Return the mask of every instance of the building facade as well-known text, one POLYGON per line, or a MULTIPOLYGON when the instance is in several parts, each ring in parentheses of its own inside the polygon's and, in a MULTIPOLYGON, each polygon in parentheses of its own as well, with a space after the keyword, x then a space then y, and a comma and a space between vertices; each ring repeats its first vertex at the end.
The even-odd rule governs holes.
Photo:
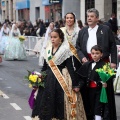
POLYGON ((0 23, 2 20, 2 11, 1 0, 0 1, 0 23))
POLYGON ((9 19, 11 21, 12 20, 16 20, 16 9, 15 4, 16 0, 1 0, 1 6, 2 12, 1 10, 2 14, 2 21, 0 22, 4 22, 6 20, 4 19, 9 19))
POLYGON ((34 21, 39 18, 45 21, 45 8, 42 4, 42 0, 30 0, 30 19, 32 22, 36 22, 34 21))
POLYGON ((22 20, 26 20, 26 21, 30 20, 30 0, 16 0, 16 19, 17 21, 22 20))
POLYGON ((87 9, 92 8, 96 8, 99 12, 100 15, 99 18, 105 18, 106 22, 108 20, 113 12, 117 15, 118 22, 118 26, 120 26, 120 20, 119 22, 120 16, 120 0, 1 0, 1 7, 2 21, 4 21, 6 19, 17 21, 15 20, 21 20, 25 19, 26 20, 30 20, 33 22, 37 19, 39 18, 47 22, 48 21, 56 21, 61 19, 64 18, 65 14, 68 12, 74 12, 76 16, 77 19, 81 19, 83 23, 86 21, 86 13, 87 9))
POLYGON ((87 9, 92 8, 96 8, 99 12, 99 16, 100 20, 102 18, 104 18, 107 22, 109 18, 110 19, 112 13, 115 13, 116 14, 118 19, 119 19, 118 16, 118 7, 117 7, 120 3, 120 2, 117 1, 120 1, 120 0, 99 0, 101 1, 97 0, 80 0, 80 18, 84 24, 85 20, 86 22, 86 13, 87 9))
POLYGON ((52 0, 30 0, 30 20, 33 22, 37 19, 39 18, 46 22, 56 21, 62 19, 62 7, 61 0, 56 0, 61 2, 57 3, 59 2, 55 3, 54 2, 55 0, 52 2, 52 0))
POLYGON ((85 1, 83 0, 79 1, 81 0, 63 0, 62 3, 62 18, 65 18, 63 17, 67 14, 65 13, 71 12, 75 13, 77 19, 80 19, 80 2, 85 1))

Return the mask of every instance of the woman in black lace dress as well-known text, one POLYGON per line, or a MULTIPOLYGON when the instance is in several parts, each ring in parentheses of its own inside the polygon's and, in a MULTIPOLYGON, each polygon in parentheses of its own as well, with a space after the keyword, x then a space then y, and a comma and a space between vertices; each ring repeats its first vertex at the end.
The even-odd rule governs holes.
MULTIPOLYGON (((75 92, 78 92, 79 90, 80 89, 75 87, 79 85, 76 82, 75 73, 74 75, 74 70, 72 62, 72 56, 67 40, 64 40, 64 36, 63 32, 59 29, 56 29, 51 32, 51 43, 47 46, 46 50, 46 54, 44 56, 45 60, 44 65, 42 69, 42 71, 46 71, 47 75, 45 79, 44 80, 45 84, 45 88, 39 88, 38 93, 36 98, 34 107, 32 113, 32 117, 39 116, 40 120, 51 120, 54 118, 60 120, 71 120, 72 118, 73 117, 67 118, 67 114, 69 114, 70 117, 71 115, 71 107, 69 112, 67 111, 65 105, 67 102, 65 104, 65 96, 67 96, 66 91, 63 84, 64 83, 68 86, 67 81, 69 79, 63 78, 62 84, 60 84, 60 81, 62 81, 59 74, 61 74, 63 69, 66 67, 67 68, 71 78, 70 80, 72 83, 72 85, 71 86, 67 87, 69 92, 71 93, 71 91, 74 92, 74 95, 77 96, 75 92), (53 68, 53 65, 51 65, 51 62, 52 60, 56 68, 53 68)), ((79 104, 81 104, 81 108, 80 106, 79 111, 76 111, 77 117, 81 114, 82 114, 82 120, 86 120, 86 118, 82 102, 82 101, 80 98, 79 104)), ((77 99, 76 98, 75 104, 78 105, 77 99)), ((81 120, 80 116, 79 119, 75 119, 77 120, 81 120)))

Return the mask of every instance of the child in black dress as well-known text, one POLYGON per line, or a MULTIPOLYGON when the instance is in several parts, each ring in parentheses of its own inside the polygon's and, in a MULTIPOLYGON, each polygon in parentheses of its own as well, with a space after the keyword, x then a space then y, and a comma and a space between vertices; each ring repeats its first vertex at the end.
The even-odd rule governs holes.
POLYGON ((87 117, 87 120, 117 120, 116 115, 115 102, 114 97, 113 86, 111 86, 112 82, 112 80, 108 80, 108 82, 107 83, 103 83, 100 78, 97 72, 96 73, 96 69, 102 68, 106 63, 101 59, 103 54, 102 51, 102 49, 98 46, 96 45, 91 48, 91 56, 93 60, 85 63, 83 65, 78 71, 78 73, 80 76, 80 87, 83 99, 85 109, 87 117), (100 100, 100 96, 102 87, 105 87, 107 91, 108 101, 108 103, 101 103, 100 100))

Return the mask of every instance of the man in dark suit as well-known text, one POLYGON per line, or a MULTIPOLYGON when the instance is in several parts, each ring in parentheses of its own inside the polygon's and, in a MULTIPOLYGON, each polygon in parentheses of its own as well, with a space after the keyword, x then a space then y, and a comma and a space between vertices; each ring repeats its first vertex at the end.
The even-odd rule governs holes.
POLYGON ((114 13, 113 14, 112 12, 111 17, 108 21, 108 23, 110 23, 112 27, 112 30, 116 35, 117 33, 118 28, 117 23, 117 19, 114 13))
POLYGON ((114 36, 112 32, 108 26, 104 25, 99 25, 97 24, 99 19, 99 14, 98 10, 94 9, 96 8, 92 8, 87 11, 87 20, 88 26, 83 28, 83 29, 79 31, 81 32, 79 32, 77 41, 76 46, 78 55, 81 61, 84 63, 91 59, 90 55, 90 51, 91 49, 94 45, 98 45, 102 47, 103 51, 103 57, 104 61, 108 62, 109 61, 109 57, 111 54, 111 66, 112 68, 116 68, 117 56, 117 50, 114 36))
MULTIPOLYGON (((91 48, 95 45, 97 45, 101 47, 103 51, 103 55, 102 57, 103 61, 108 62, 109 62, 109 56, 111 56, 111 64, 110 62, 111 68, 116 68, 117 58, 117 50, 114 36, 112 32, 108 26, 100 24, 101 25, 98 25, 99 15, 99 11, 94 8, 90 8, 92 9, 87 10, 87 20, 88 26, 83 28, 83 29, 79 31, 78 37, 76 45, 77 51, 79 57, 83 64, 84 63, 92 60, 91 57, 91 48)), ((112 120, 116 120, 115 110, 115 104, 114 105, 114 109, 109 109, 109 107, 106 107, 106 112, 110 112, 109 113, 111 116, 115 116, 115 118, 112 118, 108 119, 107 116, 104 116, 104 120, 112 120)), ((112 96, 109 102, 109 106, 112 106, 112 103, 115 103, 114 95, 114 90, 112 89, 109 92, 109 94, 112 96)), ((83 99, 84 107, 86 104, 86 100, 89 104, 89 102, 86 98, 84 94, 85 94, 85 90, 80 88, 83 99)), ((87 120, 93 120, 89 114, 86 107, 85 108, 86 113, 87 117, 87 120)), ((111 88, 113 88, 113 80, 111 80, 110 84, 111 88)), ((107 114, 105 112, 104 115, 106 115, 107 114)), ((83 70, 83 72, 87 73, 83 70)))

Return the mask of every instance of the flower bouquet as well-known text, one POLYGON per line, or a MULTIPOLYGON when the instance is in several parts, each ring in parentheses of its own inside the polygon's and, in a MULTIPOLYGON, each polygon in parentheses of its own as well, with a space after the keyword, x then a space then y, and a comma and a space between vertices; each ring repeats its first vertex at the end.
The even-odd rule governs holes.
POLYGON ((35 98, 34 97, 37 90, 40 86, 43 87, 44 87, 44 79, 46 75, 46 72, 42 72, 40 73, 36 71, 31 71, 33 72, 29 71, 28 72, 28 76, 25 76, 25 78, 29 83, 29 87, 32 88, 33 88, 33 89, 29 98, 28 102, 31 109, 33 109, 34 103, 35 98))
POLYGON ((23 36, 19 36, 19 39, 22 43, 25 39, 25 37, 23 36))
MULTIPOLYGON (((110 68, 110 64, 108 62, 107 64, 103 66, 103 68, 96 69, 96 71, 99 75, 101 79, 101 83, 103 84, 107 82, 114 74, 115 76, 115 73, 114 69, 110 68)), ((107 95, 106 90, 106 88, 104 87, 102 87, 100 98, 100 102, 104 103, 108 103, 107 95)))

